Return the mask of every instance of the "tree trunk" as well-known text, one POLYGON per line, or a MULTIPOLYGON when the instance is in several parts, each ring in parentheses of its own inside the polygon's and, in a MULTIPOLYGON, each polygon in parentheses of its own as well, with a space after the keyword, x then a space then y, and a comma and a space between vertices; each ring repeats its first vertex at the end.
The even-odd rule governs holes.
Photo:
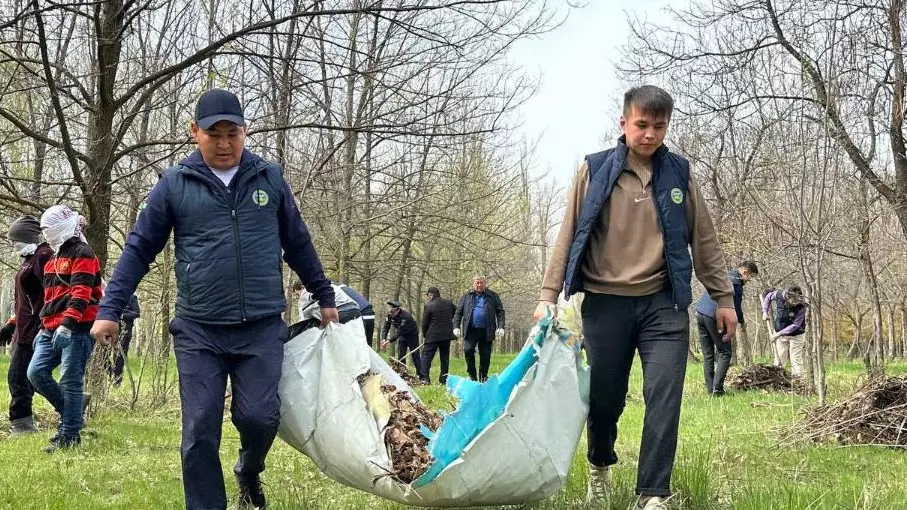
POLYGON ((836 363, 839 358, 839 316, 837 310, 835 310, 832 315, 832 353, 833 359, 836 363))
POLYGON ((907 310, 902 304, 900 311, 901 324, 900 337, 900 351, 903 357, 907 356, 907 310))
POLYGON ((852 321, 854 328, 854 336, 850 347, 845 357, 847 361, 854 361, 861 352, 862 336, 862 316, 858 321, 852 321))
POLYGON ((738 359, 742 364, 744 366, 748 366, 752 365, 752 345, 749 340, 747 328, 745 323, 738 325, 736 337, 737 343, 738 359))

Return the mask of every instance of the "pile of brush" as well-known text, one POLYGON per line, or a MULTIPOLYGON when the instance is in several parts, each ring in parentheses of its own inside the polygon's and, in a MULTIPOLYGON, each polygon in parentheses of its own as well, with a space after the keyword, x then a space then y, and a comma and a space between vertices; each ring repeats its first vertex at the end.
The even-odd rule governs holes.
POLYGON ((771 391, 783 391, 785 392, 793 390, 793 382, 791 377, 785 369, 774 365, 760 364, 753 364, 734 371, 730 374, 726 383, 729 388, 736 390, 746 390, 761 389, 771 391))
POLYGON ((821 442, 833 442, 844 445, 866 445, 899 448, 907 448, 907 377, 890 377, 873 380, 863 386, 846 398, 838 402, 818 407, 808 412, 805 418, 790 430, 786 438, 790 442, 804 441, 821 442))

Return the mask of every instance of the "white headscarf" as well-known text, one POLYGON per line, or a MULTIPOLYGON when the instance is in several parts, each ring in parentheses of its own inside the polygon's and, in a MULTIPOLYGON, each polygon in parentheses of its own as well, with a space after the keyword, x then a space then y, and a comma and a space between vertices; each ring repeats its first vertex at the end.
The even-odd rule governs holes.
POLYGON ((83 229, 86 224, 85 218, 64 205, 56 205, 47 209, 42 215, 40 224, 45 237, 48 243, 56 254, 62 245, 71 238, 77 237, 83 241, 87 242, 85 238, 82 234, 83 229))

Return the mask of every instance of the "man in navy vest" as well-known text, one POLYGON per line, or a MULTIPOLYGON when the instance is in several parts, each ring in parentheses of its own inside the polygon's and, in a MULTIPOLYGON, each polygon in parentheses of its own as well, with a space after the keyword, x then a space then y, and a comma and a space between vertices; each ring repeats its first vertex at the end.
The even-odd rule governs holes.
POLYGON ((245 121, 239 99, 228 91, 212 89, 199 97, 191 130, 199 149, 164 174, 151 192, 120 257, 107 288, 91 335, 108 345, 116 341, 121 313, 157 254, 164 249, 172 230, 174 234, 177 297, 175 318, 169 323, 178 367, 182 414, 182 470, 186 509, 226 509, 227 500, 219 455, 226 384, 228 375, 232 386, 231 416, 240 436, 239 460, 233 468, 239 488, 238 507, 242 509, 264 508, 266 504, 259 477, 279 424, 280 406, 278 391, 287 327, 280 314, 287 308, 283 291, 282 260, 286 262, 320 303, 323 326, 338 319, 333 292, 281 168, 244 149, 245 121))
MULTIPOLYGON (((718 303, 706 292, 698 301, 695 309, 701 349, 703 356, 703 367, 706 390, 710 395, 721 396, 725 394, 724 383, 732 356, 732 348, 731 339, 726 337, 722 338, 718 331, 716 317, 718 303)), ((738 267, 728 272, 728 278, 734 289, 734 305, 738 323, 742 327, 744 323, 743 302, 743 286, 754 277, 758 275, 758 267, 754 261, 742 261, 738 267)))
POLYGON ((623 412, 634 351, 638 351, 642 363, 645 412, 637 476, 637 509, 662 510, 671 493, 669 485, 674 462, 689 340, 688 307, 692 300, 691 280, 694 267, 698 278, 718 305, 715 322, 724 337, 733 337, 736 326, 732 289, 725 271, 725 262, 712 221, 686 159, 669 151, 663 144, 674 105, 669 93, 655 86, 641 86, 626 92, 620 124, 623 134, 615 148, 587 156, 572 185, 563 222, 547 267, 535 317, 556 311, 554 305, 562 288, 567 298, 578 292, 586 292, 582 307, 584 345, 591 370, 590 408, 588 422, 589 502, 609 506, 610 466, 618 461, 615 451, 618 419, 623 412))
POLYGON ((775 348, 776 355, 775 364, 782 367, 789 358, 791 366, 791 376, 796 377, 801 377, 803 372, 805 335, 807 307, 802 290, 799 286, 793 286, 785 290, 777 290, 766 293, 762 302, 763 319, 768 321, 773 311, 774 323, 769 327, 773 334, 770 338, 775 348))

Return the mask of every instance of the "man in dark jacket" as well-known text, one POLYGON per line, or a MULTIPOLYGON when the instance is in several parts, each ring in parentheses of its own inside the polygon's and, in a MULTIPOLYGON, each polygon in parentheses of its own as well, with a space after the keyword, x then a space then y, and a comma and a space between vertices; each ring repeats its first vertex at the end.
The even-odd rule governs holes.
POLYGON ((476 275, 473 279, 473 288, 461 297, 453 319, 455 336, 460 337, 461 331, 464 335, 464 350, 469 376, 472 380, 486 381, 489 370, 493 339, 503 337, 505 324, 505 311, 499 296, 493 291, 487 288, 487 281, 484 276, 476 275), (478 348, 480 364, 477 378, 475 362, 475 353, 478 348))
MULTIPOLYGON (((706 389, 708 393, 717 396, 725 395, 724 382, 730 363, 732 355, 732 346, 731 339, 723 336, 724 331, 718 331, 716 317, 718 304, 708 293, 704 293, 696 305, 696 311, 701 350, 703 355, 703 366, 706 389)), ((734 304, 739 326, 745 325, 742 305, 743 299, 743 286, 754 277, 758 275, 758 267, 754 261, 743 261, 737 268, 728 272, 728 278, 732 285, 734 293, 734 304)))
POLYGON ((428 300, 424 306, 422 317, 422 335, 424 344, 422 358, 422 367, 426 384, 430 384, 430 373, 432 361, 436 351, 440 353, 440 373, 439 380, 442 385, 446 383, 449 370, 449 363, 450 343, 456 338, 453 333, 453 317, 456 312, 456 307, 451 301, 441 297, 440 290, 436 287, 430 287, 425 294, 428 300))
POLYGON ((11 223, 7 236, 21 260, 20 266, 14 278, 14 320, 4 328, 10 330, 11 356, 8 374, 8 385, 10 393, 9 418, 11 425, 11 437, 39 431, 34 422, 32 403, 35 391, 27 376, 27 370, 34 354, 33 343, 41 328, 40 311, 44 302, 44 266, 53 254, 53 250, 40 240, 41 231, 39 220, 30 216, 22 216, 11 223))
POLYGON ((280 315, 287 309, 284 294, 281 256, 316 298, 320 306, 322 327, 338 319, 333 292, 281 168, 244 149, 245 121, 239 99, 230 92, 216 89, 205 92, 198 100, 191 129, 199 149, 176 166, 167 170, 152 190, 119 259, 101 304, 99 318, 91 333, 106 345, 116 341, 121 314, 149 266, 174 232, 177 297, 175 317, 170 324, 179 375, 182 415, 182 476, 187 509, 226 509, 227 503, 219 453, 226 382, 229 374, 232 388, 231 418, 240 435, 239 459, 234 468, 239 488, 238 508, 263 508, 267 505, 259 477, 279 426, 280 410, 278 391, 287 327, 280 315))
POLYGON ((133 294, 121 317, 120 349, 116 350, 114 354, 114 361, 111 367, 111 375, 113 379, 113 383, 118 386, 121 384, 124 367, 133 335, 134 323, 141 315, 138 294, 133 294))
POLYGON ((402 308, 401 304, 395 300, 391 300, 386 303, 390 308, 380 333, 381 341, 381 347, 386 347, 388 343, 397 342, 395 360, 405 367, 407 351, 409 352, 417 375, 423 382, 426 378, 422 369, 419 346, 419 331, 416 321, 410 312, 402 308), (394 333, 390 332, 390 327, 394 327, 394 333))

